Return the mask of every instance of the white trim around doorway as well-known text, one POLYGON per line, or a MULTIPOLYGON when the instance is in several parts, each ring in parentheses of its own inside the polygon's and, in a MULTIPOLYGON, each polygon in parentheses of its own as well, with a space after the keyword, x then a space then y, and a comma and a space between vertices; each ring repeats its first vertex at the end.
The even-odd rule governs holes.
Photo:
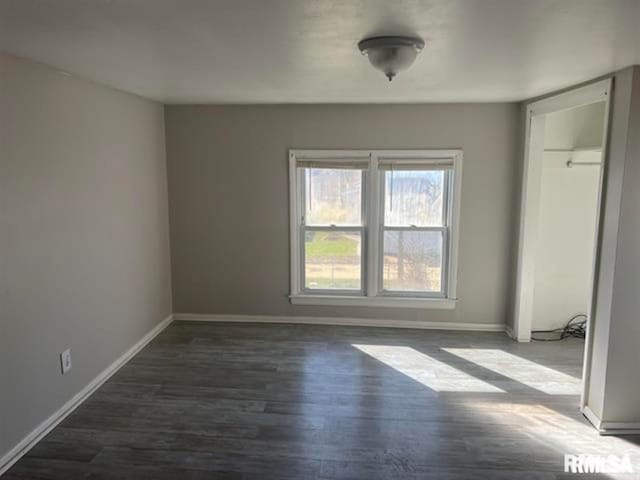
POLYGON ((581 403, 581 409, 585 410, 585 393, 588 389, 591 356, 593 312, 595 312, 594 299, 596 287, 597 269, 601 246, 602 193, 607 167, 607 152, 610 109, 610 99, 612 92, 612 79, 609 78, 531 103, 526 106, 525 140, 517 266, 516 292, 513 328, 513 338, 520 342, 527 342, 531 340, 534 280, 540 192, 540 183, 542 172, 542 155, 544 147, 545 115, 602 101, 605 102, 605 120, 603 130, 603 151, 598 204, 598 215, 596 221, 596 238, 592 264, 590 283, 591 287, 590 302, 587 313, 588 320, 585 347, 581 403))

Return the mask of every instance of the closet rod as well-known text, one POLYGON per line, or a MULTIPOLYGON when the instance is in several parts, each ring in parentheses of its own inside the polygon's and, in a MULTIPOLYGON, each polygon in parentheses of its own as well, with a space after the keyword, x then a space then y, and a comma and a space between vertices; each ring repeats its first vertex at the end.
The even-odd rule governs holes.
POLYGON ((566 163, 567 168, 571 168, 579 166, 600 166, 602 162, 575 162, 569 159, 566 163))
POLYGON ((587 147, 587 148, 565 149, 555 149, 557 148, 544 149, 545 152, 573 153, 576 152, 599 152, 602 150, 601 147, 587 147))

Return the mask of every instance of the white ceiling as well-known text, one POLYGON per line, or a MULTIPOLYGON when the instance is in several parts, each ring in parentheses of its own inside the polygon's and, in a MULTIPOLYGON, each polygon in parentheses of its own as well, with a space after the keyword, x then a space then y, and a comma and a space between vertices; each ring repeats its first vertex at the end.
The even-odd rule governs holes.
POLYGON ((167 103, 301 103, 514 101, 530 98, 640 62, 640 0, 0 0, 0 50, 29 58, 107 85, 167 103), (357 42, 368 34, 419 34, 428 44, 414 66, 390 83, 357 52, 357 42))

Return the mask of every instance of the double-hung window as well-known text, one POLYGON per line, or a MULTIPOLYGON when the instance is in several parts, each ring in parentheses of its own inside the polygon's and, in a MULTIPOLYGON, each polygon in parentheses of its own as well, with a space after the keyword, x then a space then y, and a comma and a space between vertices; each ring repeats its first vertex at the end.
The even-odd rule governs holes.
POLYGON ((335 151, 291 150, 290 155, 291 288, 291 303, 323 305, 355 305, 454 308, 456 295, 457 236, 459 212, 462 152, 458 150, 432 150, 410 151, 367 150, 335 151))

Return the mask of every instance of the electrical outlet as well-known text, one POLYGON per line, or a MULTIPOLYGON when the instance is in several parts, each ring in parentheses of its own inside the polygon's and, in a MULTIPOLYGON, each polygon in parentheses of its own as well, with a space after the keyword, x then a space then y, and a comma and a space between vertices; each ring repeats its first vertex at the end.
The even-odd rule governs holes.
POLYGON ((71 351, 72 350, 68 349, 66 350, 60 354, 61 370, 62 374, 66 374, 72 367, 71 356, 71 351))

